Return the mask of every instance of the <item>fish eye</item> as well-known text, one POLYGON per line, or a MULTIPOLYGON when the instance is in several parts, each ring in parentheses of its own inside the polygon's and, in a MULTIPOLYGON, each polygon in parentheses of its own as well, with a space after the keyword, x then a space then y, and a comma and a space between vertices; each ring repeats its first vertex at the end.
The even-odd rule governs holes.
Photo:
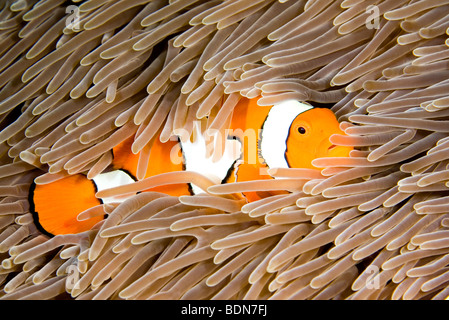
POLYGON ((305 134, 306 133, 306 129, 303 127, 298 127, 298 132, 301 134, 305 134))

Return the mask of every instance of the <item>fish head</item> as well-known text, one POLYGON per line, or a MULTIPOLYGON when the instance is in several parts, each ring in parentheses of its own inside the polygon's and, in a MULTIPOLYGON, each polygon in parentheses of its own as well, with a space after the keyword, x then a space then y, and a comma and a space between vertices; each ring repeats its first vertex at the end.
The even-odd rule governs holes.
POLYGON ((298 115, 293 121, 290 127, 286 143, 286 149, 285 156, 290 167, 295 168, 306 168, 317 169, 312 165, 312 161, 317 158, 328 157, 348 157, 350 152, 354 148, 347 146, 341 146, 335 145, 330 141, 330 137, 335 134, 345 135, 335 115, 330 109, 322 108, 313 108, 298 115))

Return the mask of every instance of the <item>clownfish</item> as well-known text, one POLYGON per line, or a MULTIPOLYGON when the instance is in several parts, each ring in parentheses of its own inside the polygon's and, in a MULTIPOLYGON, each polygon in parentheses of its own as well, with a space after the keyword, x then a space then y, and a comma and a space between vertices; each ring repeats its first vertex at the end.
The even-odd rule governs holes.
MULTIPOLYGON (((226 142, 231 145, 230 152, 224 153, 222 159, 214 164, 209 159, 200 159, 204 154, 205 146, 197 141, 170 141, 163 143, 157 138, 151 148, 145 178, 168 172, 187 170, 196 171, 208 175, 207 168, 217 183, 227 183, 274 178, 267 174, 267 168, 306 168, 317 169, 312 164, 312 160, 323 157, 347 157, 353 148, 344 146, 334 146, 328 138, 334 134, 344 134, 333 112, 326 108, 315 108, 309 104, 293 100, 288 100, 272 106, 259 106, 256 99, 242 98, 234 109, 226 142), (171 159, 171 151, 177 146, 179 155, 184 161, 174 163, 171 159)), ((107 173, 102 173, 90 180, 83 174, 75 174, 48 184, 39 185, 32 183, 30 190, 30 206, 37 227, 47 235, 78 233, 88 230, 105 218, 100 216, 81 221, 76 220, 79 213, 104 203, 122 201, 123 199, 101 199, 94 197, 97 191, 129 183, 136 181, 139 154, 133 154, 130 149, 135 137, 131 137, 112 149, 113 161, 107 173)), ((177 184, 153 188, 145 191, 154 191, 176 196, 191 195, 202 191, 189 184, 177 184)), ((257 200, 269 195, 265 193, 248 192, 241 195, 249 202, 257 200)))
MULTIPOLYGON (((265 179, 273 179, 267 172, 267 168, 301 168, 318 169, 311 164, 313 159, 325 157, 347 157, 353 148, 345 146, 338 146, 331 144, 329 137, 334 134, 345 134, 340 128, 340 124, 331 110, 326 108, 316 108, 309 104, 293 100, 287 100, 272 106, 259 106, 256 99, 243 99, 234 110, 234 116, 231 122, 231 129, 237 134, 233 137, 242 142, 245 138, 246 130, 258 130, 257 147, 245 145, 241 152, 241 156, 230 169, 222 183, 237 182, 265 179), (253 161, 257 157, 258 161, 253 161)), ((264 192, 245 192, 244 196, 249 202, 254 201, 273 194, 264 192)))

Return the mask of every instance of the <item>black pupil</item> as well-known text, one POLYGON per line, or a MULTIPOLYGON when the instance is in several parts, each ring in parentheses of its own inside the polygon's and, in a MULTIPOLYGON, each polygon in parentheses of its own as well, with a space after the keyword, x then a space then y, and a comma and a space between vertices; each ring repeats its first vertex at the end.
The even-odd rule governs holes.
POLYGON ((305 128, 304 127, 300 127, 299 126, 298 131, 300 134, 305 134, 306 132, 305 128))

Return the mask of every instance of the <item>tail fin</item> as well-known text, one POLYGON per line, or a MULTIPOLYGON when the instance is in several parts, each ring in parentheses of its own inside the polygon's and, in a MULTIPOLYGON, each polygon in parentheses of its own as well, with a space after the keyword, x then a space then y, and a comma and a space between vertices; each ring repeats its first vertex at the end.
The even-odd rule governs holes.
POLYGON ((83 221, 77 221, 78 214, 90 208, 101 204, 101 200, 95 197, 96 189, 94 182, 87 179, 87 177, 81 174, 69 176, 60 180, 47 184, 40 185, 32 184, 29 195, 31 208, 36 224, 40 230, 48 235, 70 234, 74 234, 89 230, 97 223, 104 218, 100 216, 83 221))

